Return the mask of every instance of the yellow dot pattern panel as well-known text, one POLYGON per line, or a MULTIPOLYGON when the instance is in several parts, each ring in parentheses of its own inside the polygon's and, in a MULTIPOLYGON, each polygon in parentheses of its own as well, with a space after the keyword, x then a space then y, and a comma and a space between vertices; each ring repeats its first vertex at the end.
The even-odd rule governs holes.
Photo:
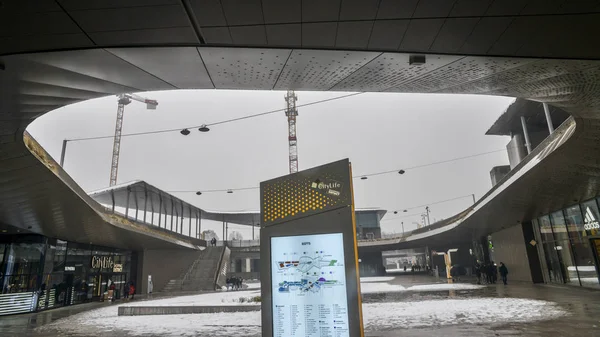
MULTIPOLYGON (((340 195, 327 195, 327 189, 319 188, 315 184, 315 180, 320 179, 313 176, 294 175, 267 183, 262 186, 262 221, 267 223, 281 220, 310 213, 317 212, 347 204, 350 198, 347 196, 349 188, 348 184, 344 184, 339 187, 340 195)), ((340 181, 332 174, 322 174, 320 180, 331 181, 340 181)))

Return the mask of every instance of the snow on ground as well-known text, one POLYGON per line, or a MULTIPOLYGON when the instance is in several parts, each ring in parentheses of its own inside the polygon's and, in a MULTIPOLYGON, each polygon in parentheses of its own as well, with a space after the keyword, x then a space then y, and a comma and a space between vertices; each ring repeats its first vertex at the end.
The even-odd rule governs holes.
POLYGON ((254 297, 261 296, 260 290, 250 290, 248 291, 224 291, 212 293, 206 293, 197 295, 181 296, 152 300, 148 301, 130 302, 118 305, 133 306, 170 306, 193 305, 202 306, 207 305, 211 306, 222 305, 260 305, 260 302, 253 302, 249 303, 240 301, 240 297, 246 299, 254 297))
POLYGON ((261 283, 259 282, 248 282, 250 283, 246 283, 247 288, 244 289, 260 289, 261 287, 261 283))
POLYGON ((400 292, 405 291, 437 291, 460 290, 471 290, 480 289, 484 287, 483 285, 479 285, 462 283, 444 283, 420 285, 411 286, 407 288, 398 284, 392 284, 380 282, 381 283, 365 283, 361 281, 361 293, 365 294, 374 293, 400 292))
POLYGON ((391 281, 395 279, 395 277, 391 276, 383 276, 381 277, 361 277, 360 279, 361 285, 362 283, 377 282, 386 282, 391 281))
POLYGON ((484 324, 518 322, 528 322, 554 319, 568 314, 567 312, 554 303, 536 300, 512 298, 471 298, 467 299, 456 299, 434 300, 415 302, 400 302, 365 304, 363 308, 365 331, 378 331, 407 328, 411 328, 446 325, 469 324, 484 324))
MULTIPOLYGON (((568 314, 554 303, 545 301, 511 298, 470 298, 468 299, 450 299, 413 302, 371 303, 362 305, 366 331, 380 331, 435 326, 463 324, 485 324, 550 320, 568 314)), ((60 335, 79 334, 99 335, 103 333, 111 333, 118 334, 118 331, 126 331, 133 335, 188 336, 260 336, 261 330, 260 312, 150 316, 117 316, 117 305, 112 305, 107 307, 82 313, 58 320, 35 330, 56 333, 60 335)))

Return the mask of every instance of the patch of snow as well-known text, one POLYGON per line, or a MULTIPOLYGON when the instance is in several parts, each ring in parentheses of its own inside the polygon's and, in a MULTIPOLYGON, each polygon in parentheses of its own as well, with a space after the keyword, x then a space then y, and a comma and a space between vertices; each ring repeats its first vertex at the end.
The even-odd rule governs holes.
POLYGON ((193 305, 199 306, 234 305, 260 305, 260 302, 253 302, 249 303, 240 301, 240 297, 247 299, 252 297, 261 296, 260 290, 252 290, 250 291, 224 291, 212 293, 207 293, 196 295, 181 296, 169 298, 145 301, 131 302, 118 305, 131 306, 170 306, 193 305))
POLYGON ((514 298, 470 298, 468 299, 453 299, 412 302, 377 303, 363 305, 363 314, 365 330, 370 331, 379 331, 434 326, 464 324, 484 324, 518 322, 529 322, 543 320, 550 320, 567 314, 567 312, 554 303, 545 301, 514 298))
POLYGON ((401 285, 377 282, 369 283, 365 283, 361 282, 361 294, 377 293, 398 292, 402 291, 406 291, 406 288, 401 285))
POLYGON ((377 282, 386 282, 391 281, 395 279, 395 277, 391 276, 384 276, 382 277, 361 277, 360 279, 361 285, 362 283, 377 282))
POLYGON ((461 283, 441 283, 439 284, 415 285, 406 289, 409 291, 436 291, 457 290, 471 290, 484 288, 485 286, 481 285, 461 283))
POLYGON ((245 284, 248 286, 244 289, 260 289, 261 287, 261 283, 259 282, 250 282, 245 284))
MULTIPOLYGON (((432 326, 464 324, 486 324, 516 322, 528 322, 542 320, 550 320, 568 314, 555 303, 543 301, 513 298, 470 298, 468 299, 452 299, 411 302, 376 303, 363 304, 365 330, 369 332, 432 326)), ((79 334, 100 335, 104 332, 117 334, 122 330, 136 336, 149 334, 167 336, 261 336, 261 319, 260 312, 253 312, 152 316, 118 316, 116 304, 103 308, 82 313, 55 321, 49 324, 36 328, 36 331, 43 331, 60 335, 79 334)))

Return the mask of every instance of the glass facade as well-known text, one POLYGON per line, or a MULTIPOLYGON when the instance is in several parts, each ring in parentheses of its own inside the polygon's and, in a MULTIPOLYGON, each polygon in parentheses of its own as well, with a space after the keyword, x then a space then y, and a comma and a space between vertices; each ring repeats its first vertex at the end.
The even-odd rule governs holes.
POLYGON ((132 279, 131 270, 135 270, 132 266, 132 252, 86 244, 81 244, 52 239, 37 235, 9 235, 0 237, 0 315, 13 313, 24 312, 13 308, 2 310, 3 303, 12 303, 16 297, 25 298, 26 294, 30 294, 30 301, 36 305, 30 305, 29 311, 39 310, 103 299, 111 284, 115 285, 115 298, 122 297, 124 284, 132 279))
POLYGON ((378 214, 374 211, 356 211, 356 217, 357 237, 359 240, 364 239, 374 239, 381 238, 381 234, 380 221, 378 214))
POLYGON ((546 281, 552 283, 566 284, 596 288, 600 288, 598 265, 600 249, 600 227, 598 221, 600 213, 598 203, 599 199, 590 200, 533 220, 538 250, 540 256, 542 269, 546 281))

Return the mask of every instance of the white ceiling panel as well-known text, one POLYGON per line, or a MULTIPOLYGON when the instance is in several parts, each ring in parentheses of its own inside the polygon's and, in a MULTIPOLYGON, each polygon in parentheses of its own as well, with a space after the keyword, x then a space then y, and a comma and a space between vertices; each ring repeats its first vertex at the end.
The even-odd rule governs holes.
POLYGON ((418 4, 412 17, 413 18, 425 18, 429 17, 444 18, 448 16, 456 0, 421 0, 418 4))
POLYGON ((180 5, 168 5, 164 6, 126 8, 74 11, 68 12, 86 32, 96 32, 122 30, 145 29, 167 28, 189 26, 189 20, 182 6, 180 5))
POLYGON ((191 27, 180 27, 178 28, 169 28, 153 29, 133 30, 119 31, 99 32, 89 33, 90 36, 96 44, 109 46, 124 45, 130 46, 154 44, 165 44, 170 45, 179 43, 184 44, 195 44, 199 42, 194 32, 191 27))
POLYGON ((409 54, 388 53, 384 53, 336 85, 332 90, 347 91, 383 91, 424 75, 439 68, 447 65, 460 59, 460 56, 438 55, 426 55, 426 64, 420 65, 409 65, 409 54))
POLYGON ((27 59, 32 61, 86 76, 122 85, 140 89, 145 91, 154 90, 173 89, 173 86, 140 69, 102 49, 95 49, 91 50, 82 50, 72 53, 72 57, 67 61, 58 53, 32 54, 27 56, 27 59))
POLYGON ((418 20, 411 20, 400 46, 400 51, 428 51, 439 31, 444 22, 444 19, 422 19, 418 20))
POLYGON ((349 20, 372 20, 376 18, 377 13, 379 4, 379 0, 342 0, 340 12, 340 21, 349 20))
POLYGON ((301 24, 297 23, 297 24, 268 25, 266 27, 267 39, 270 46, 300 47, 302 44, 301 38, 302 36, 301 28, 302 30, 301 24))
POLYGON ((597 63, 593 61, 555 60, 534 60, 534 61, 493 75, 477 81, 473 81, 466 84, 456 86, 443 90, 444 92, 455 93, 469 92, 486 94, 514 87, 527 83, 540 81, 575 72, 597 67, 597 63))
POLYGON ((489 7, 485 15, 493 16, 504 15, 516 15, 520 13, 531 0, 495 0, 489 7))
POLYGON ((337 23, 333 22, 325 22, 321 23, 302 23, 302 47, 323 47, 330 48, 334 46, 336 37, 337 29, 337 23))
POLYGON ((202 58, 217 89, 254 89, 271 90, 273 87, 291 51, 282 49, 277 50, 238 48, 199 48, 202 58))
POLYGON ((407 82, 386 91, 415 92, 438 92, 450 87, 466 84, 466 83, 484 78, 509 69, 515 68, 534 61, 533 59, 490 58, 476 57, 466 57, 443 67, 441 67, 424 75, 413 81, 407 82))
POLYGON ((254 26, 233 26, 229 28, 233 42, 234 44, 243 45, 258 45, 263 46, 267 45, 267 40, 266 33, 264 25, 258 25, 254 26))
POLYGON ((302 22, 314 22, 333 21, 337 21, 339 18, 341 0, 330 0, 326 1, 320 0, 302 0, 302 22))
POLYGON ((486 54, 492 46, 500 37, 511 23, 513 19, 510 17, 484 17, 476 24, 473 30, 464 43, 460 48, 459 52, 475 54, 486 54))
POLYGON ((490 5, 494 0, 457 0, 454 5, 449 15, 450 17, 461 16, 477 16, 484 15, 490 5))
POLYGON ((228 27, 204 27, 201 29, 201 33, 206 43, 211 44, 231 44, 232 40, 230 32, 228 27))
POLYGON ((374 24, 371 34, 368 47, 369 49, 393 51, 397 50, 400 44, 408 26, 409 20, 377 20, 374 24))
POLYGON ((201 27, 212 26, 226 26, 227 24, 220 1, 218 0, 190 0, 190 4, 193 12, 198 22, 201 27))
POLYGON ((264 16, 264 22, 268 24, 277 23, 300 23, 302 18, 301 16, 302 12, 301 8, 302 4, 302 0, 288 0, 284 1, 278 0, 262 0, 262 4, 264 16))
POLYGON ((377 15, 377 19, 392 19, 411 18, 415 10, 419 0, 405 0, 401 1, 395 0, 381 0, 378 13, 377 15))
POLYGON ((371 32, 373 25, 373 21, 356 21, 352 22, 340 22, 338 25, 338 29, 335 46, 338 48, 357 49, 366 49, 368 45, 371 32))
POLYGON ((286 89, 327 90, 379 55, 379 53, 369 52, 334 51, 318 50, 294 50, 290 56, 276 84, 275 89, 286 90, 286 89))
MULTIPOLYGON (((18 80, 26 82, 42 84, 66 88, 75 88, 79 90, 98 93, 97 95, 90 97, 96 97, 101 95, 112 94, 135 91, 141 91, 141 88, 134 88, 76 73, 44 64, 14 59, 7 59, 7 66, 10 65, 11 69, 19 72, 18 80)), ((40 56, 45 54, 36 54, 40 56)))
POLYGON ((264 24, 262 9, 261 0, 246 0, 242 1, 234 0, 221 0, 221 4, 223 8, 228 25, 243 25, 264 24))
POLYGON ((145 71, 180 89, 195 89, 214 88, 197 49, 193 47, 168 47, 166 48, 120 48, 108 49, 109 52, 145 71))
POLYGON ((459 51, 461 47, 469 36, 478 22, 479 18, 450 18, 445 20, 445 22, 434 41, 429 51, 436 52, 455 53, 459 51))

